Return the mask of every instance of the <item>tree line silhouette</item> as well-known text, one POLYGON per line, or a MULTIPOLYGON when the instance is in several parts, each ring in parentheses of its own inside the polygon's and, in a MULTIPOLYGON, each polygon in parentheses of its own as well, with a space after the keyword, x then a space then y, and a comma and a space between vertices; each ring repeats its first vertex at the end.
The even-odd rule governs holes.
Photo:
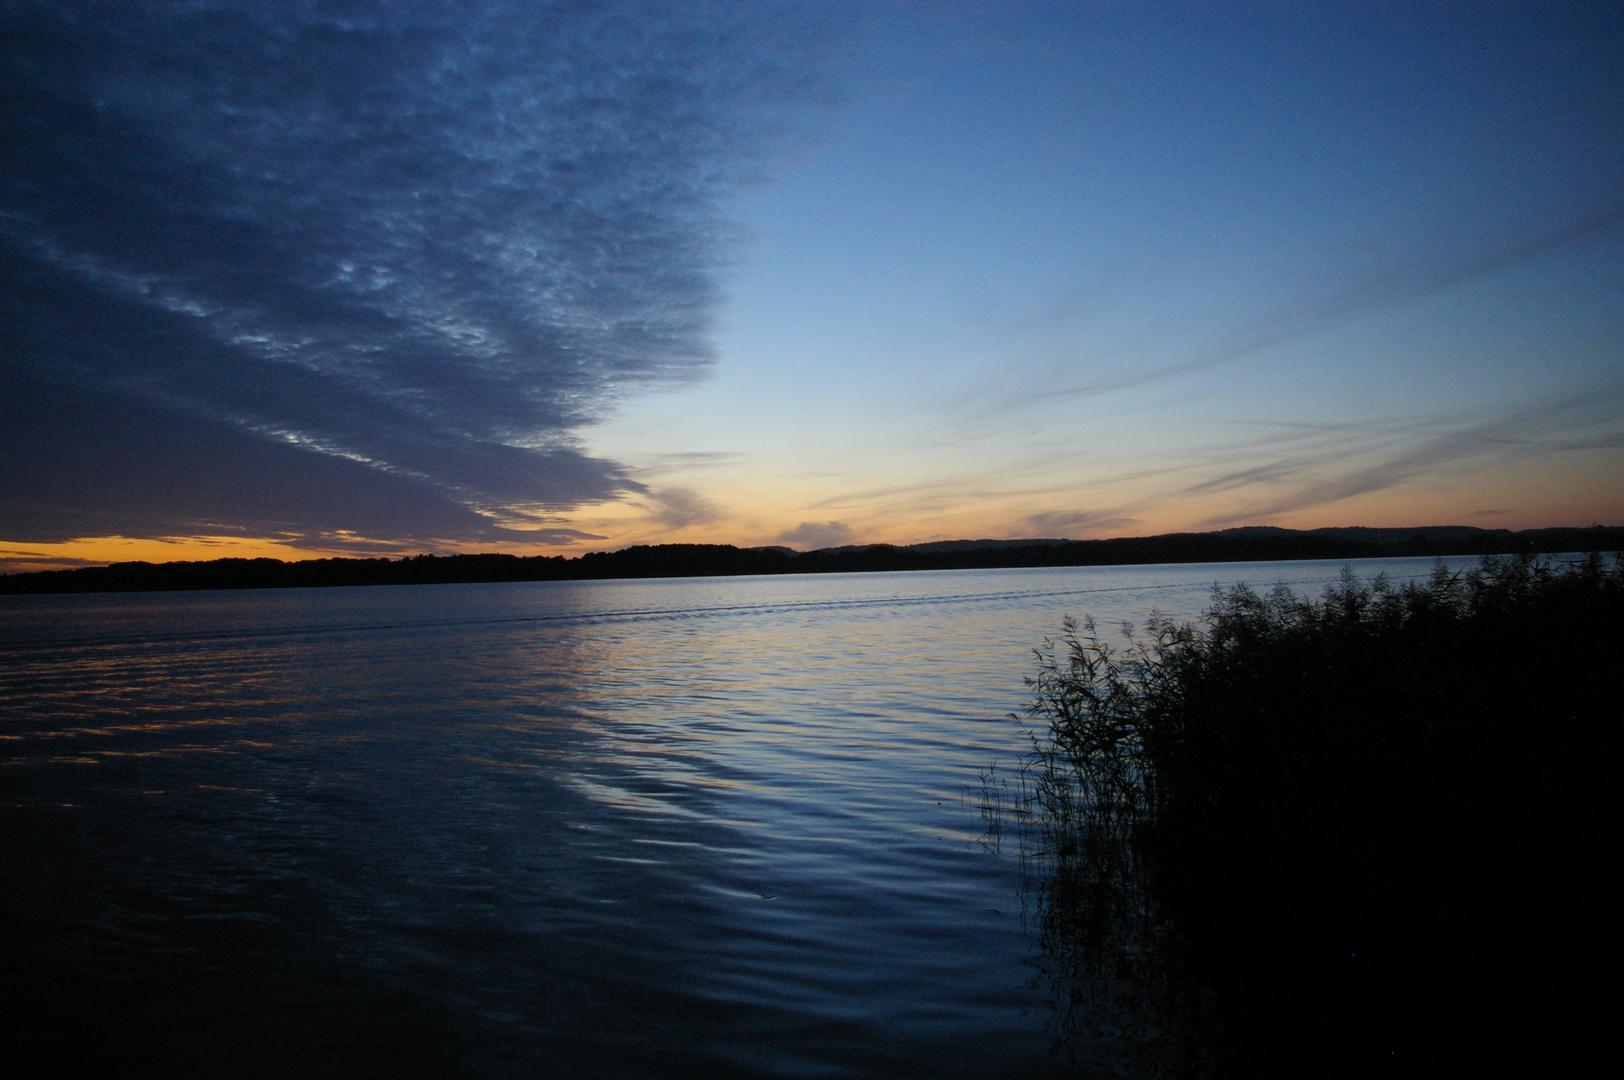
POLYGON ((1415 529, 1335 528, 1305 531, 1268 527, 1080 541, 1050 539, 949 541, 910 545, 856 545, 800 552, 788 548, 698 544, 643 545, 577 556, 518 556, 500 553, 407 556, 400 558, 323 558, 288 561, 266 558, 157 563, 139 562, 0 575, 0 594, 274 588, 897 571, 1364 558, 1398 556, 1484 555, 1604 551, 1624 549, 1624 527, 1558 528, 1515 531, 1444 526, 1415 529))

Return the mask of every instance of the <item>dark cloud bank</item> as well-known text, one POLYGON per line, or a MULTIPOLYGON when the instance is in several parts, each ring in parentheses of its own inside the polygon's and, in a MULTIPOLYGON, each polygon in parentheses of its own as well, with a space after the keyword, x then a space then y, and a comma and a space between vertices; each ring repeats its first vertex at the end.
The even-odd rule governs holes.
POLYGON ((718 201, 764 161, 808 98, 838 28, 792 10, 672 4, 328 3, 7 3, 0 21, 0 540, 47 542, 78 536, 240 532, 301 538, 516 540, 508 527, 638 488, 617 464, 582 454, 571 434, 631 389, 693 378, 707 365, 707 325, 729 239, 718 201))

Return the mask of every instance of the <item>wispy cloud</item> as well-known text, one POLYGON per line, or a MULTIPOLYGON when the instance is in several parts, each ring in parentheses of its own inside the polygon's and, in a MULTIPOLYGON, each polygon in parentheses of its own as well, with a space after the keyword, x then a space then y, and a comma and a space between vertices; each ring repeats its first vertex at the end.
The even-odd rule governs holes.
MULTIPOLYGON (((1374 452, 1349 458, 1344 448, 1327 446, 1319 453, 1304 453, 1289 459, 1267 462, 1222 478, 1226 488, 1242 486, 1231 482, 1249 475, 1252 481, 1269 482, 1282 491, 1201 523, 1209 527, 1219 527, 1336 503, 1387 490, 1465 463, 1510 460, 1526 461, 1537 457, 1624 446, 1624 386, 1617 385, 1485 417, 1422 438, 1390 439, 1388 447, 1373 447, 1374 452)), ((1210 481, 1188 486, 1182 494, 1194 494, 1213 489, 1210 481)))
POLYGON ((1228 341, 1207 354, 1180 363, 1124 377, 1060 389, 1054 393, 1069 397, 1090 396, 1145 385, 1235 362, 1296 339, 1317 334, 1350 320, 1418 301, 1430 295, 1499 273, 1617 228, 1624 220, 1623 204, 1552 230, 1469 251, 1450 249, 1414 255, 1358 273, 1322 295, 1269 313, 1235 330, 1228 341))
POLYGON ((646 471, 657 473, 722 468, 739 464, 747 459, 748 455, 736 452, 697 451, 693 452, 674 452, 649 455, 646 471))
POLYGON ((1581 243, 1615 238, 1624 224, 1624 205, 1616 205, 1555 228, 1470 247, 1459 241, 1344 271, 1338 279, 1306 297, 1289 301, 1230 330, 1208 348, 1180 361, 1075 383, 1043 387, 1040 392, 1023 392, 1018 396, 993 397, 970 410, 971 417, 984 422, 992 417, 1061 401, 1092 398, 1170 381, 1232 364, 1296 340, 1319 334, 1355 319, 1410 304, 1443 291, 1492 276, 1581 243))
POLYGON ((731 234, 720 205, 731 185, 756 173, 817 83, 823 56, 839 32, 828 12, 724 5, 483 3, 306 5, 254 0, 113 5, 70 1, 8 4, 0 14, 0 385, 25 422, 6 428, 0 477, 0 536, 34 540, 109 532, 165 536, 203 527, 305 534, 344 529, 377 537, 497 538, 518 506, 545 514, 640 489, 620 465, 583 454, 573 434, 631 390, 701 377, 710 361, 709 324, 731 234))
POLYGON ((667 529, 676 530, 716 521, 723 516, 720 510, 710 501, 691 489, 676 487, 662 487, 649 492, 647 498, 653 505, 653 519, 667 529))
POLYGON ((1141 524, 1140 519, 1110 511, 1050 511, 1028 515, 1023 521, 1024 528, 1020 532, 1021 537, 1047 537, 1077 539, 1120 530, 1131 531, 1141 524))
MULTIPOLYGON (((1565 397, 1487 411, 1463 411, 1363 422, 1250 424, 1243 437, 1164 450, 1148 460, 1138 458, 1121 468, 1102 467, 1090 456, 1088 473, 1051 486, 1035 482, 1009 491, 1028 504, 1053 507, 1012 518, 1016 535, 1094 536, 1140 532, 1148 520, 1170 527, 1206 529, 1260 523, 1421 482, 1456 484, 1469 472, 1493 472, 1624 445, 1624 385, 1601 385, 1565 397), (1221 514, 1199 517, 1215 495, 1227 509, 1221 514)), ((1474 517, 1506 516, 1514 510, 1486 509, 1473 512, 1474 517)))

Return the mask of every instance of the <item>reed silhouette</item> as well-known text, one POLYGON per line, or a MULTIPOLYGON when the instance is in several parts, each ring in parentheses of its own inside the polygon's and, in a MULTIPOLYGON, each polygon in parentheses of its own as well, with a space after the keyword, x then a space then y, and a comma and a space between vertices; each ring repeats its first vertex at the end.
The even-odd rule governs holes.
POLYGON ((1595 556, 1575 565, 1509 558, 1402 587, 1345 576, 1319 600, 1240 587, 1218 591, 1199 626, 1152 616, 1143 633, 1108 641, 1091 622, 1071 623, 1041 651, 1027 718, 1033 745, 1017 778, 983 777, 990 842, 1013 826, 1027 872, 1029 906, 1059 1006, 1058 1041, 1078 1057, 1104 1057, 1115 1071, 1227 1076, 1348 1076, 1451 1073, 1475 1067, 1567 1075, 1598 1073, 1613 1014, 1619 939, 1611 882, 1617 858, 1620 739, 1619 666, 1624 637, 1624 565, 1595 556))

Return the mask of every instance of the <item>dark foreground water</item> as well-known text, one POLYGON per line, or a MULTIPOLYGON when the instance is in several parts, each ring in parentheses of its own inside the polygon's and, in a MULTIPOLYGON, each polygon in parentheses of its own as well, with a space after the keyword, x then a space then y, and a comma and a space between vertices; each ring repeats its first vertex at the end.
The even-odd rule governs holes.
MULTIPOLYGON (((977 770, 1019 754, 1024 738, 1006 714, 1023 706, 1032 650, 1068 613, 1139 622, 1152 608, 1193 618, 1216 582, 1321 589, 1342 563, 1285 563, 201 593, 0 598, 0 924, 8 1069, 35 1056, 42 1076, 75 1064, 111 1076, 1038 1076, 1050 1070, 1050 1012, 1023 927, 1017 866, 979 847, 977 770)), ((1360 574, 1425 575, 1431 560, 1356 562, 1360 574)))

